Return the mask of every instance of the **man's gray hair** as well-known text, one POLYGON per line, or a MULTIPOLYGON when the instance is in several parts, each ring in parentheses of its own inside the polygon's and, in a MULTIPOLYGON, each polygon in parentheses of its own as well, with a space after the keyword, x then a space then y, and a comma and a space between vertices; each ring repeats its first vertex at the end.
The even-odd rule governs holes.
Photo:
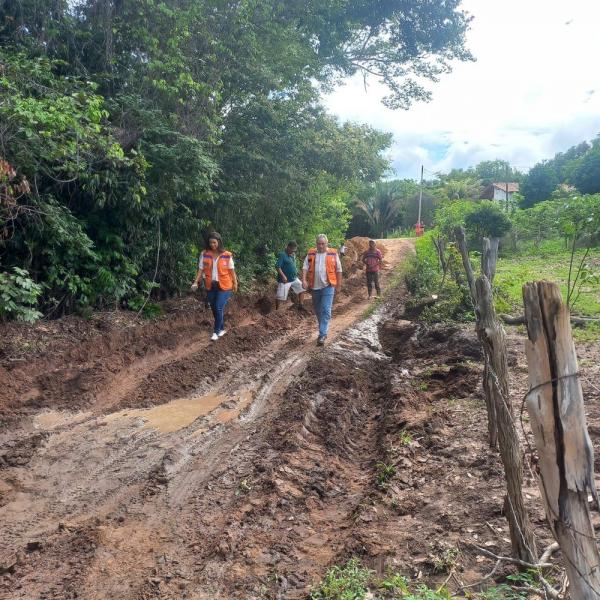
POLYGON ((328 243, 328 239, 326 235, 324 234, 318 234, 316 238, 317 244, 319 240, 323 240, 327 243, 328 243))

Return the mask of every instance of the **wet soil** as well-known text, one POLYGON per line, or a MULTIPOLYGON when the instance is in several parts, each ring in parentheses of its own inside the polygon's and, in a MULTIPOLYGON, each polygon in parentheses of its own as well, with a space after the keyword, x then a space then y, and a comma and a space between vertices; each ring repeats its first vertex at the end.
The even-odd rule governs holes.
MULTIPOLYGON (((426 326, 403 320, 403 286, 389 291, 377 310, 371 311, 358 267, 335 304, 330 340, 324 350, 314 347, 316 328, 313 315, 290 307, 269 312, 260 298, 238 301, 229 314, 230 332, 215 345, 208 342, 210 318, 193 298, 174 303, 160 320, 149 323, 121 315, 86 323, 70 318, 38 335, 23 331, 0 357, 0 420, 0 598, 170 599, 305 598, 330 566, 355 556, 382 575, 391 570, 433 585, 445 582, 454 591, 480 580, 494 565, 475 550, 476 544, 499 554, 510 554, 507 525, 502 512, 504 489, 500 460, 487 448, 485 411, 481 395, 481 353, 471 327, 426 326)), ((579 349, 593 444, 600 440, 600 394, 598 388, 598 346, 590 344, 579 349)), ((509 337, 515 399, 527 389, 522 333, 514 330, 509 337)), ((525 491, 541 547, 549 540, 535 482, 530 472, 525 491)), ((389 284, 392 267, 404 262, 413 248, 408 240, 387 240, 384 279, 389 284)))

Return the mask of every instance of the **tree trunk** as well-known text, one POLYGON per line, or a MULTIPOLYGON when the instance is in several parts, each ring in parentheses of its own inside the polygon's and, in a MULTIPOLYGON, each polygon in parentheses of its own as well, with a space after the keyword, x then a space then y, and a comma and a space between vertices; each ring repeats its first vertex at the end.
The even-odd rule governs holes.
POLYGON ((593 450, 588 433, 576 356, 570 328, 569 311, 562 301, 558 285, 543 281, 524 285, 523 292, 528 338, 526 345, 529 373, 530 392, 526 402, 539 456, 539 484, 550 527, 561 547, 570 584, 571 595, 576 600, 600 599, 600 559, 589 512, 588 491, 598 501, 593 470, 593 450))
POLYGON ((494 408, 497 422, 498 448, 504 468, 507 487, 507 495, 505 501, 505 510, 509 526, 512 545, 514 555, 524 561, 532 563, 536 562, 536 550, 532 527, 525 506, 522 493, 523 477, 523 469, 521 448, 512 412, 508 386, 508 367, 506 355, 505 333, 497 318, 493 304, 492 288, 489 281, 485 275, 481 275, 475 282, 478 315, 476 327, 478 337, 482 344, 485 356, 484 385, 485 394, 489 397, 489 402, 494 408))

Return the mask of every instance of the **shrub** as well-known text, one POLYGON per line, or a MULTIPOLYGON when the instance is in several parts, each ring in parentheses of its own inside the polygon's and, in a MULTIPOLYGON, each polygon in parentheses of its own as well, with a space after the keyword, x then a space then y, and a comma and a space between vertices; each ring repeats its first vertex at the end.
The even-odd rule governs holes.
POLYGON ((482 238, 487 237, 500 238, 508 232, 511 228, 511 222, 506 213, 497 204, 490 202, 483 202, 479 204, 465 216, 465 226, 468 233, 478 243, 476 247, 480 247, 482 238))
POLYGON ((361 600, 365 598, 368 592, 368 584, 373 574, 371 570, 362 567, 358 559, 354 558, 347 562, 344 567, 334 566, 328 570, 324 579, 316 590, 311 593, 310 600, 361 600))
POLYGON ((14 319, 31 323, 35 322, 43 314, 34 308, 42 291, 42 286, 34 282, 30 277, 28 271, 14 266, 12 274, 4 272, 0 274, 0 320, 14 319))
POLYGON ((406 281, 408 290, 413 296, 417 297, 427 295, 436 290, 440 280, 440 271, 437 254, 433 243, 434 229, 416 240, 415 245, 415 255, 412 260, 406 276, 406 281))

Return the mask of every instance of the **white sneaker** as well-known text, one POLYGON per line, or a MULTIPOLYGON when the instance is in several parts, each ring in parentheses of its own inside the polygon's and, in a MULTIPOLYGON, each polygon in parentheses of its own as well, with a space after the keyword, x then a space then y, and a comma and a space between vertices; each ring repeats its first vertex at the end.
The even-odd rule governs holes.
POLYGON ((226 330, 221 330, 218 334, 218 336, 219 338, 225 335, 226 334, 226 330))
POLYGON ((213 333, 211 337, 211 341, 215 341, 218 340, 219 337, 217 333, 213 333))

